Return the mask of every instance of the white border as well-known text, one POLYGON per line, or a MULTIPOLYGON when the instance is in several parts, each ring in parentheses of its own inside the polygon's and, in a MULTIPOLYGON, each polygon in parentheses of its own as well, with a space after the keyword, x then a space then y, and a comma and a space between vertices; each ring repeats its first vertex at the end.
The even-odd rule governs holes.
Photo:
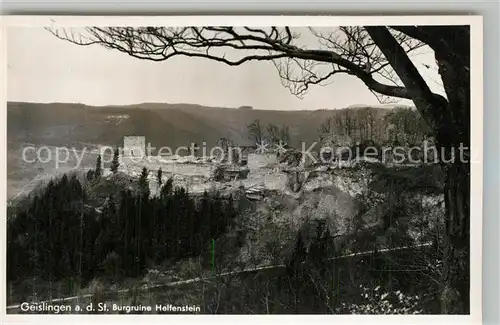
POLYGON ((471 25, 471 155, 475 160, 471 163, 470 244, 471 251, 470 292, 470 315, 407 315, 403 316, 321 315, 306 316, 302 315, 256 315, 252 317, 244 316, 221 315, 216 317, 187 315, 6 315, 5 241, 6 237, 6 154, 2 155, 1 165, 3 186, 0 191, 0 208, 2 212, 2 226, 0 226, 2 276, 0 280, 0 315, 7 324, 60 324, 76 323, 89 324, 104 322, 124 324, 147 323, 163 324, 167 321, 176 324, 185 322, 204 324, 239 323, 244 324, 284 322, 291 324, 311 322, 406 324, 432 324, 443 323, 466 324, 478 324, 482 322, 482 302, 481 298, 482 272, 482 248, 483 134, 483 22, 481 16, 258 16, 172 16, 168 17, 114 16, 2 16, 1 21, 0 70, 1 74, 0 101, 4 114, 0 121, 1 128, 4 139, 1 143, 2 152, 6 153, 6 132, 7 128, 6 103, 7 71, 6 44, 6 28, 15 26, 22 27, 40 27, 127 26, 161 25, 166 26, 201 25, 292 26, 384 25, 471 25))
POLYGON ((397 16, 3 16, 2 19, 5 26, 34 27, 48 26, 61 27, 104 26, 133 26, 138 27, 148 25, 175 26, 205 26, 209 25, 226 26, 287 26, 296 27, 313 26, 318 27, 348 25, 467 25, 478 24, 482 26, 482 16, 463 15, 445 16, 401 15, 397 16))

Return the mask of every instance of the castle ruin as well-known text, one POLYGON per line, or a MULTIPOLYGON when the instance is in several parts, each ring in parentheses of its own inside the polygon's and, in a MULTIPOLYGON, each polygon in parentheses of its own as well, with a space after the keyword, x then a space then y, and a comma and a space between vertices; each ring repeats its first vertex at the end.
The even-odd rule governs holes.
POLYGON ((146 144, 145 137, 143 136, 125 136, 124 138, 123 155, 126 157, 135 157, 142 158, 146 156, 146 144))

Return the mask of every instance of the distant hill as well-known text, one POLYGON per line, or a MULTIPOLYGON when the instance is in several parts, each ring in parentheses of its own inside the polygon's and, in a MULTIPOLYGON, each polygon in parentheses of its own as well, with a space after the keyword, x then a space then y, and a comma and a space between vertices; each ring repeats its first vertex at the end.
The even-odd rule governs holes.
MULTIPOLYGON (((78 146, 88 143, 117 146, 122 144, 123 136, 132 135, 144 135, 149 143, 154 147, 187 145, 193 142, 200 144, 206 142, 208 146, 213 146, 220 137, 228 137, 241 146, 252 144, 248 137, 246 125, 259 118, 264 127, 269 123, 289 126, 292 140, 291 146, 299 146, 302 141, 310 143, 318 139, 318 128, 328 117, 338 114, 339 110, 291 111, 265 110, 255 110, 248 106, 238 108, 212 107, 190 104, 146 103, 122 106, 92 106, 68 103, 40 103, 8 102, 7 109, 9 146, 17 146, 23 142, 56 146, 78 146)), ((391 109, 380 106, 375 109, 383 116, 391 109)), ((349 109, 356 110, 363 106, 357 105, 349 109)))

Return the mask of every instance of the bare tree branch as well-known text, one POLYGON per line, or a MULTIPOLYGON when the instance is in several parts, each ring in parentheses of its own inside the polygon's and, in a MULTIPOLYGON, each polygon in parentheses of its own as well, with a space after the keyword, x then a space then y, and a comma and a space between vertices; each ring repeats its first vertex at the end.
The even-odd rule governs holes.
POLYGON ((455 132, 451 126, 443 128, 443 125, 447 125, 451 123, 451 119, 446 114, 448 103, 445 98, 432 92, 427 84, 407 55, 404 50, 385 27, 373 26, 366 26, 365 28, 387 58, 406 87, 407 92, 425 118, 430 127, 437 133, 444 132, 455 132), (441 110, 436 110, 436 107, 441 107, 441 110))
MULTIPOLYGON (((300 35, 288 27, 253 28, 247 27, 239 28, 210 26, 212 27, 181 27, 177 28, 155 27, 141 27, 137 28, 125 27, 91 27, 77 33, 71 30, 47 29, 55 36, 79 45, 91 45, 98 44, 110 49, 118 50, 136 58, 154 61, 165 61, 175 56, 196 57, 210 59, 233 67, 251 61, 272 61, 277 69, 284 85, 295 95, 302 96, 308 91, 310 85, 323 85, 335 75, 341 73, 353 75, 361 79, 370 90, 378 94, 393 97, 411 99, 408 91, 397 78, 387 61, 363 27, 341 27, 326 35, 313 29, 309 30, 324 47, 316 49, 304 48, 296 45, 300 35), (382 79, 390 82, 384 85, 382 79)), ((406 34, 396 32, 398 42, 404 46, 406 51, 412 51, 422 46, 421 42, 412 41, 406 34)))

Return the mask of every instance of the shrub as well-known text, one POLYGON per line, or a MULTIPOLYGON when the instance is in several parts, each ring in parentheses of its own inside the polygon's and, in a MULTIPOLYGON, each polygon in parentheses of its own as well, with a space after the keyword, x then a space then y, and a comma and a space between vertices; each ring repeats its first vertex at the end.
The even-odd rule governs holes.
POLYGON ((418 295, 406 295, 400 291, 392 292, 383 292, 378 285, 374 290, 359 285, 362 290, 361 297, 364 302, 357 304, 351 304, 341 303, 341 307, 337 309, 337 313, 366 314, 419 314, 423 311, 417 306, 420 298, 418 295))

